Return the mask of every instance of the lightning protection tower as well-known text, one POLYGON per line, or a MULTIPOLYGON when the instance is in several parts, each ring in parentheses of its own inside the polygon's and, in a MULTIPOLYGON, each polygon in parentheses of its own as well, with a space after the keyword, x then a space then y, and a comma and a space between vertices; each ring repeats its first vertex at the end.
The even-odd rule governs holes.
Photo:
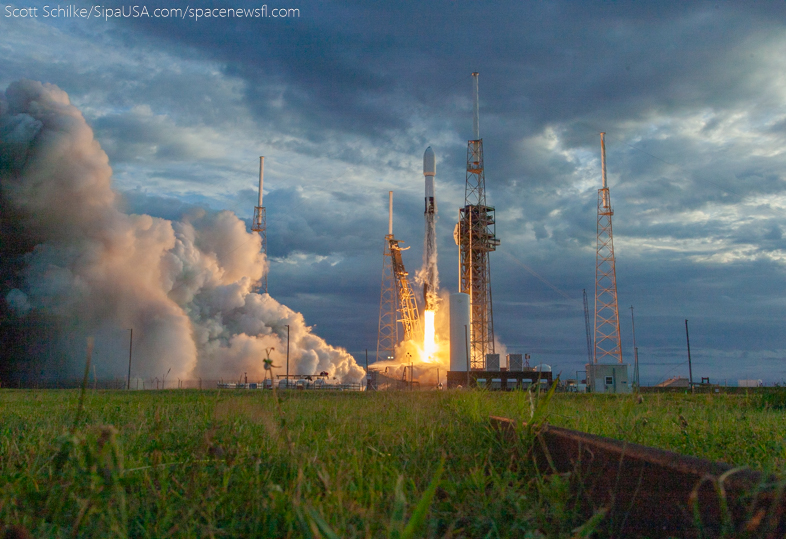
POLYGON ((606 358, 622 363, 622 350, 620 344, 620 333, 614 248, 613 247, 612 218, 613 212, 610 202, 610 197, 606 175, 605 142, 605 133, 600 133, 602 176, 603 187, 598 190, 597 226, 596 274, 595 297, 595 341, 593 363, 597 364, 606 358))
POLYGON ((383 253, 383 262, 377 352, 377 361, 393 357, 395 348, 400 341, 399 336, 399 322, 402 326, 403 340, 422 340, 422 332, 416 299, 408 280, 408 274, 403 263, 401 252, 410 247, 401 247, 401 240, 395 239, 392 229, 392 200, 393 192, 389 191, 389 214, 388 233, 385 237, 385 245, 383 253))
POLYGON ((593 363, 593 352, 592 339, 590 327, 590 323, 588 307, 588 301, 586 289, 583 289, 583 299, 584 309, 585 323, 587 346, 588 359, 588 363, 593 363))
MULTIPOLYGON (((252 223, 252 232, 259 232, 261 239, 261 248, 267 262, 266 220, 266 210, 263 204, 263 185, 264 163, 264 156, 260 156, 259 175, 259 185, 258 204, 254 210, 254 215, 252 223)), ((260 287, 260 293, 268 293, 268 284, 267 271, 262 276, 260 287)))
POLYGON ((495 251, 500 242, 495 236, 495 209, 486 204, 483 145, 479 132, 478 72, 472 74, 474 103, 473 110, 473 131, 474 139, 468 141, 465 191, 465 206, 459 210, 459 220, 456 231, 456 236, 459 249, 459 292, 470 295, 470 369, 484 370, 486 355, 495 352, 489 252, 495 251))

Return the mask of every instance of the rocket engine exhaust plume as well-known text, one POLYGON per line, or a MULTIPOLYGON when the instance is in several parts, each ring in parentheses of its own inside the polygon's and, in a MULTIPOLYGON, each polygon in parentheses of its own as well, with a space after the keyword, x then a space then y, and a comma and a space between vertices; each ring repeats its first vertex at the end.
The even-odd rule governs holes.
POLYGON ((125 376, 129 327, 134 329, 132 377, 158 377, 171 368, 171 378, 233 378, 247 371, 249 378, 263 379, 265 348, 276 348, 271 357, 276 365, 285 365, 287 329, 290 325, 290 372, 308 373, 326 371, 341 381, 360 381, 364 372, 346 351, 329 345, 307 327, 303 317, 270 297, 251 292, 267 270, 267 261, 260 251, 260 236, 248 232, 244 223, 233 212, 195 212, 179 221, 125 213, 119 209, 117 193, 112 190, 109 161, 77 107, 71 105, 67 94, 54 85, 25 80, 12 83, 0 97, 0 345, 0 374, 51 379, 72 375, 83 354, 85 336, 95 336, 96 361, 108 376, 125 376))

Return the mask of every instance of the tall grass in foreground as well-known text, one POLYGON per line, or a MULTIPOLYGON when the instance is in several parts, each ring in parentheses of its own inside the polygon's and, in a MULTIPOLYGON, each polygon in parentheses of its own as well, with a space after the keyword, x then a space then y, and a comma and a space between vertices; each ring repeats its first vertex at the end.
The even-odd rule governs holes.
MULTIPOLYGON (((523 429, 518 444, 506 444, 488 428, 489 413, 524 421, 543 419, 544 407, 529 393, 447 392, 356 393, 225 391, 87 392, 79 425, 71 432, 80 392, 5 390, 0 391, 0 525, 19 525, 37 537, 527 537, 569 537, 584 524, 575 515, 565 477, 539 477, 526 458, 532 434, 523 429)), ((786 425, 783 412, 763 408, 757 400, 742 396, 646 396, 643 404, 630 397, 555 395, 549 404, 548 419, 552 423, 705 457, 782 472, 786 453, 781 435, 786 425)))

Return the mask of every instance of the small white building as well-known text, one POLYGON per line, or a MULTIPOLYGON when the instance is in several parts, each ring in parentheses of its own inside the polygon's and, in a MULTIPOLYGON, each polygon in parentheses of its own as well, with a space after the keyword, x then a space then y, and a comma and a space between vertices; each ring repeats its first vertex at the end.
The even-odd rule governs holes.
POLYGON ((628 365, 616 363, 608 364, 598 363, 586 365, 588 391, 596 393, 630 393, 632 389, 628 379, 628 365))

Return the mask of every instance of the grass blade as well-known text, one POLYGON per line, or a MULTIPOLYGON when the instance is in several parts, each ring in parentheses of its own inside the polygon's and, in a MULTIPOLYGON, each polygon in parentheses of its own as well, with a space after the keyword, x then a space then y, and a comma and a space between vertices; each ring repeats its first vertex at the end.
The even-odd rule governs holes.
POLYGON ((443 455, 437 470, 428 487, 419 501, 411 517, 401 535, 401 539, 409 539, 415 536, 416 531, 419 529, 425 520, 427 513, 435 494, 444 470, 445 459, 443 455))

